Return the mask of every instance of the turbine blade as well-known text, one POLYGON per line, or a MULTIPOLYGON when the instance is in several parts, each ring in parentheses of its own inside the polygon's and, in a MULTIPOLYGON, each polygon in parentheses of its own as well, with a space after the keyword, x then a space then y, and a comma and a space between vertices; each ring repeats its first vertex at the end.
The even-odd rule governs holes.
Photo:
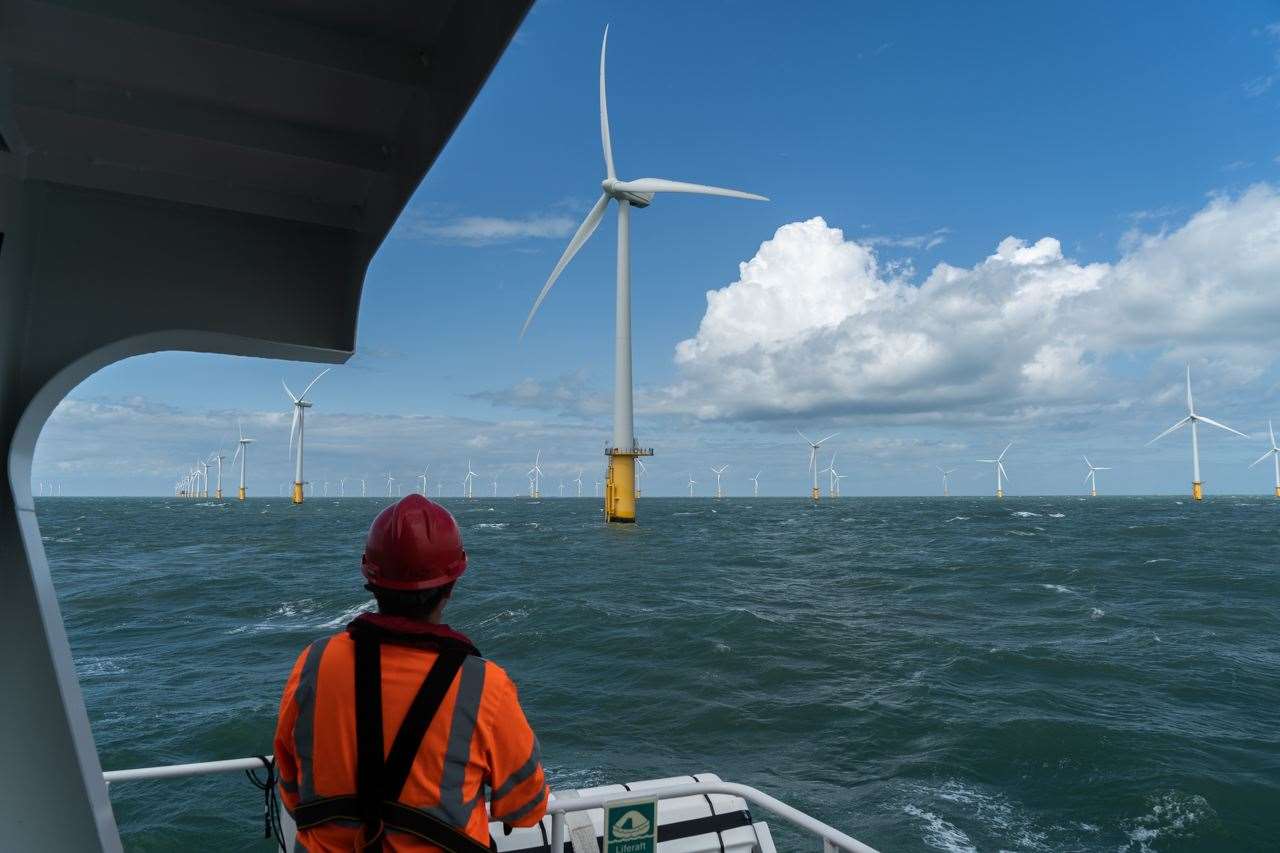
POLYGON ((816 443, 820 445, 833 438, 838 436, 841 433, 837 432, 829 435, 821 439, 816 443))
POLYGON ((563 270, 594 232, 602 219, 609 200, 609 195, 602 194, 575 233, 536 299, 518 337, 522 339, 530 325, 535 314, 563 270))
POLYGON ((318 374, 304 390, 302 394, 302 399, 304 399, 313 386, 325 375, 333 368, 326 368, 318 374))
POLYGON ((1094 472, 1091 468, 1086 474, 1083 482, 1088 483, 1090 479, 1094 476, 1094 472))
POLYGON ((1211 419, 1200 415, 1196 415, 1196 419, 1237 435, 1246 438, 1250 438, 1250 436, 1211 419))
POLYGON ((796 430, 797 434, 809 444, 812 445, 813 443, 808 437, 797 428, 796 430))
POLYGON ((1000 472, 1004 479, 1007 484, 1010 481, 1008 477, 1007 472, 1004 468, 1002 462, 997 462, 1000 472))
POLYGON ((995 464, 1000 460, 992 459, 978 459, 977 462, 984 463, 988 463, 995 464))
POLYGON ((1274 431, 1272 423, 1269 418, 1268 424, 1269 430, 1269 434, 1271 442, 1273 449, 1276 448, 1276 444, 1274 431))
POLYGON ((286 393, 293 403, 298 403, 299 398, 293 395, 286 382, 282 378, 282 385, 286 393))
POLYGON ((1091 470, 1093 467, 1086 456, 1082 456, 1082 457, 1086 463, 1086 464, 1091 470))
POLYGON ((1002 452, 999 456, 999 459, 1002 460, 1009 450, 1014 442, 1011 441, 1002 452))
POLYGON ((607 24, 602 41, 600 60, 599 87, 600 115, 602 145, 607 177, 611 179, 616 177, 612 155, 611 138, 608 116, 606 92, 606 60, 608 29, 607 24))
POLYGON ((1277 452, 1277 451, 1273 449, 1269 450, 1256 460, 1248 466, 1251 468, 1255 466, 1264 461, 1273 454, 1277 452))
POLYGON ((241 453, 244 447, 244 444, 238 444, 236 451, 231 460, 232 464, 237 460, 241 453))
POLYGON ((295 404, 292 420, 289 447, 289 458, 292 458, 292 448, 298 424, 300 413, 300 408, 295 404))
POLYGON ((1146 446, 1150 445, 1188 423, 1193 419, 1189 416, 1182 419, 1166 430, 1148 442, 1147 442, 1146 446))
POLYGON ((639 193, 674 192, 715 196, 752 200, 769 201, 767 197, 760 195, 737 190, 658 178, 641 178, 636 180, 617 182, 612 187, 616 191, 639 193))
POLYGON ((1193 404, 1191 388, 1189 362, 1186 366, 1186 397, 1189 413, 1194 413, 1194 409, 1193 404))

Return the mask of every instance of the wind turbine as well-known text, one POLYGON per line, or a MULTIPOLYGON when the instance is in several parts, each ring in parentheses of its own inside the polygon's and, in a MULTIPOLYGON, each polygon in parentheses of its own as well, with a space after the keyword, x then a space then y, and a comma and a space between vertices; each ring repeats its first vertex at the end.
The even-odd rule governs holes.
POLYGON ((530 469, 528 473, 531 479, 531 497, 536 499, 541 497, 540 490, 540 479, 543 473, 540 467, 540 450, 538 450, 533 468, 530 469))
POLYGON ((943 496, 949 496, 949 477, 958 469, 944 469, 939 466, 935 466, 942 475, 943 481, 943 496))
POLYGON ((576 484, 577 493, 577 497, 581 498, 582 494, 582 470, 580 469, 577 476, 573 482, 576 484))
POLYGON ((358 479, 360 479, 361 485, 361 497, 367 497, 367 482, 366 478, 362 477, 358 479))
POLYGON ((242 424, 238 421, 237 425, 239 437, 236 450, 232 460, 233 464, 238 457, 240 462, 239 481, 237 496, 239 501, 244 501, 246 498, 246 480, 245 475, 247 452, 247 445, 254 442, 254 439, 246 438, 243 433, 242 424))
POLYGON ((834 466, 837 454, 833 452, 829 466, 821 472, 829 474, 829 481, 828 494, 829 498, 834 498, 839 496, 839 480, 841 478, 834 466))
POLYGON ((722 499, 721 481, 721 477, 727 468, 727 464, 717 469, 713 467, 710 470, 715 473, 717 478, 716 483, 716 499, 722 499))
POLYGON ((463 483, 467 499, 474 499, 473 481, 478 476, 472 469, 470 463, 470 459, 467 460, 467 472, 463 483))
POLYGON ((225 458, 224 451, 220 449, 211 453, 208 462, 216 462, 217 472, 215 498, 221 500, 223 495, 222 488, 222 463, 225 458))
POLYGON ((383 474, 387 482, 387 497, 393 497, 392 484, 395 479, 389 472, 383 474))
POLYGON ((1091 486, 1091 496, 1097 497, 1096 471, 1103 470, 1111 470, 1111 467, 1103 467, 1093 466, 1087 458, 1087 456, 1081 456, 1086 464, 1088 471, 1085 478, 1085 482, 1091 486))
POLYGON ((757 474, 750 478, 749 478, 753 483, 753 497, 758 497, 759 490, 759 486, 758 479, 762 472, 763 471, 758 471, 757 474))
POLYGON ((635 459, 639 456, 652 455, 652 451, 638 447, 634 435, 631 330, 630 232, 630 209, 648 207, 657 192, 677 192, 755 200, 767 200, 762 196, 733 190, 656 178, 622 181, 617 179, 613 158, 606 97, 605 72, 608 30, 606 26, 600 54, 599 97, 601 138, 606 175, 601 184, 603 192, 574 235, 536 299, 521 331, 522 338, 539 307, 563 270, 598 227, 611 200, 618 202, 618 230, 615 323, 614 424, 612 445, 606 452, 609 458, 605 504, 606 521, 631 522, 635 521, 635 459))
POLYGON ((290 438, 290 450, 292 454, 295 432, 297 439, 297 451, 292 500, 294 504, 301 504, 304 499, 303 493, 304 477, 304 455, 303 451, 304 437, 304 415, 305 409, 312 407, 312 403, 305 399, 307 394, 311 389, 332 368, 326 368, 317 375, 304 389, 301 395, 295 396, 282 379, 282 384, 294 407, 290 438))
POLYGON ((995 494, 996 498, 1001 498, 1004 496, 1003 485, 1007 478, 1007 474, 1004 468, 1002 460, 1012 445, 1011 441, 996 459, 979 459, 978 462, 991 463, 995 465, 996 481, 996 490, 995 494))
POLYGON ((202 459, 197 461, 197 466, 201 469, 203 478, 203 485, 201 493, 202 498, 208 498, 208 488, 209 484, 208 469, 209 469, 208 460, 202 459))
POLYGON ((820 497, 820 492, 818 483, 817 454, 818 450, 823 443, 839 435, 839 433, 833 433, 815 442, 810 439, 797 429, 797 433, 810 445, 809 470, 812 474, 812 484, 811 497, 814 502, 818 501, 820 497))
POLYGON ((635 495, 637 499, 642 495, 642 478, 648 474, 647 467, 641 458, 637 458, 636 461, 637 466, 636 477, 635 495))
POLYGON ((426 497, 428 492, 427 482, 429 465, 425 466, 423 471, 415 475, 416 478, 421 480, 421 487, 420 492, 422 496, 426 497))
POLYGON ((1193 467, 1192 498, 1196 501, 1203 501, 1203 491, 1200 473, 1200 467, 1198 447, 1198 433, 1197 426, 1200 421, 1246 438, 1249 436, 1195 412, 1192 398, 1189 363, 1186 367, 1186 400, 1189 414, 1185 417, 1147 443, 1148 446, 1185 425, 1190 423, 1191 429, 1193 467))
POLYGON ((595 487, 595 497, 600 497, 600 487, 601 483, 599 481, 595 481, 594 485, 595 487))
POLYGON ((694 486, 696 485, 696 481, 692 478, 691 473, 688 480, 689 497, 693 497, 694 486))
POLYGON ((494 476, 492 480, 492 494, 494 498, 498 497, 499 482, 497 476, 494 476))
POLYGON ((1280 498, 1280 448, 1277 444, 1272 423, 1269 419, 1268 424, 1268 432, 1271 445, 1271 448, 1258 459, 1250 465, 1251 468, 1266 460, 1268 456, 1273 456, 1275 467, 1275 496, 1280 498))
POLYGON ((560 479, 559 484, 559 497, 564 498, 564 481, 560 479))
POLYGON ((343 477, 338 480, 339 486, 339 497, 344 499, 345 495, 345 483, 347 479, 350 479, 350 477, 343 477))

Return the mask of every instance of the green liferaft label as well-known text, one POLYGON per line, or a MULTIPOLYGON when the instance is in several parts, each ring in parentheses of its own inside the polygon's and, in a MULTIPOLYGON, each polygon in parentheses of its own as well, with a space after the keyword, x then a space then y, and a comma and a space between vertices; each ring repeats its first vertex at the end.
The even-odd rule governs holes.
POLYGON ((606 804, 604 815, 604 853, 657 853, 657 799, 633 799, 606 804))

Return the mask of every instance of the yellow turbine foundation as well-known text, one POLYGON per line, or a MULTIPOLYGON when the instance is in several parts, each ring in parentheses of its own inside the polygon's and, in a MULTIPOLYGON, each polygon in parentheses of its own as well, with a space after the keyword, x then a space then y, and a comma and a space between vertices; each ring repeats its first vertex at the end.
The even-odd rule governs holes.
POLYGON ((292 499, 292 503, 297 504, 302 504, 304 499, 303 488, 303 484, 294 482, 293 486, 292 499))
POLYGON ((216 489, 215 495, 216 499, 221 500, 223 496, 222 490, 218 489, 217 491, 216 489))
POLYGON ((1198 481, 1194 481, 1192 484, 1192 498, 1196 501, 1203 501, 1203 490, 1202 483, 1198 481))
POLYGON ((616 451, 609 453, 609 462, 605 485, 604 508, 606 521, 616 523, 634 523, 636 519, 635 486, 635 454, 626 452, 616 451))
POLYGON ((1277 486, 1275 490, 1275 496, 1280 499, 1280 486, 1277 486))
POLYGON ((820 499, 820 489, 816 487, 811 489, 811 497, 814 502, 818 502, 820 499))
POLYGON ((238 487, 238 500, 242 501, 246 500, 246 489, 243 487, 238 487))
POLYGON ((1097 494, 1096 487, 1092 487, 1094 488, 1091 488, 1091 496, 1096 498, 1097 494))
POLYGON ((995 494, 996 498, 1000 499, 1003 498, 1004 494, 1002 489, 997 489, 995 494))

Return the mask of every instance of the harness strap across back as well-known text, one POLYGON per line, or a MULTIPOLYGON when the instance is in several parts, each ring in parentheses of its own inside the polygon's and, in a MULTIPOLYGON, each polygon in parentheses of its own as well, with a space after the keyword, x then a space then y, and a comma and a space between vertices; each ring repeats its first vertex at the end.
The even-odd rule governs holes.
POLYGON ((386 826, 411 833, 451 853, 486 853, 492 848, 478 843, 462 830, 425 812, 398 801, 426 734, 468 653, 461 649, 443 647, 411 703, 388 753, 384 748, 381 664, 381 644, 376 638, 358 637, 355 643, 355 691, 357 751, 357 795, 327 798, 299 805, 294 816, 299 829, 335 820, 354 819, 364 823, 366 849, 381 850, 386 826))

